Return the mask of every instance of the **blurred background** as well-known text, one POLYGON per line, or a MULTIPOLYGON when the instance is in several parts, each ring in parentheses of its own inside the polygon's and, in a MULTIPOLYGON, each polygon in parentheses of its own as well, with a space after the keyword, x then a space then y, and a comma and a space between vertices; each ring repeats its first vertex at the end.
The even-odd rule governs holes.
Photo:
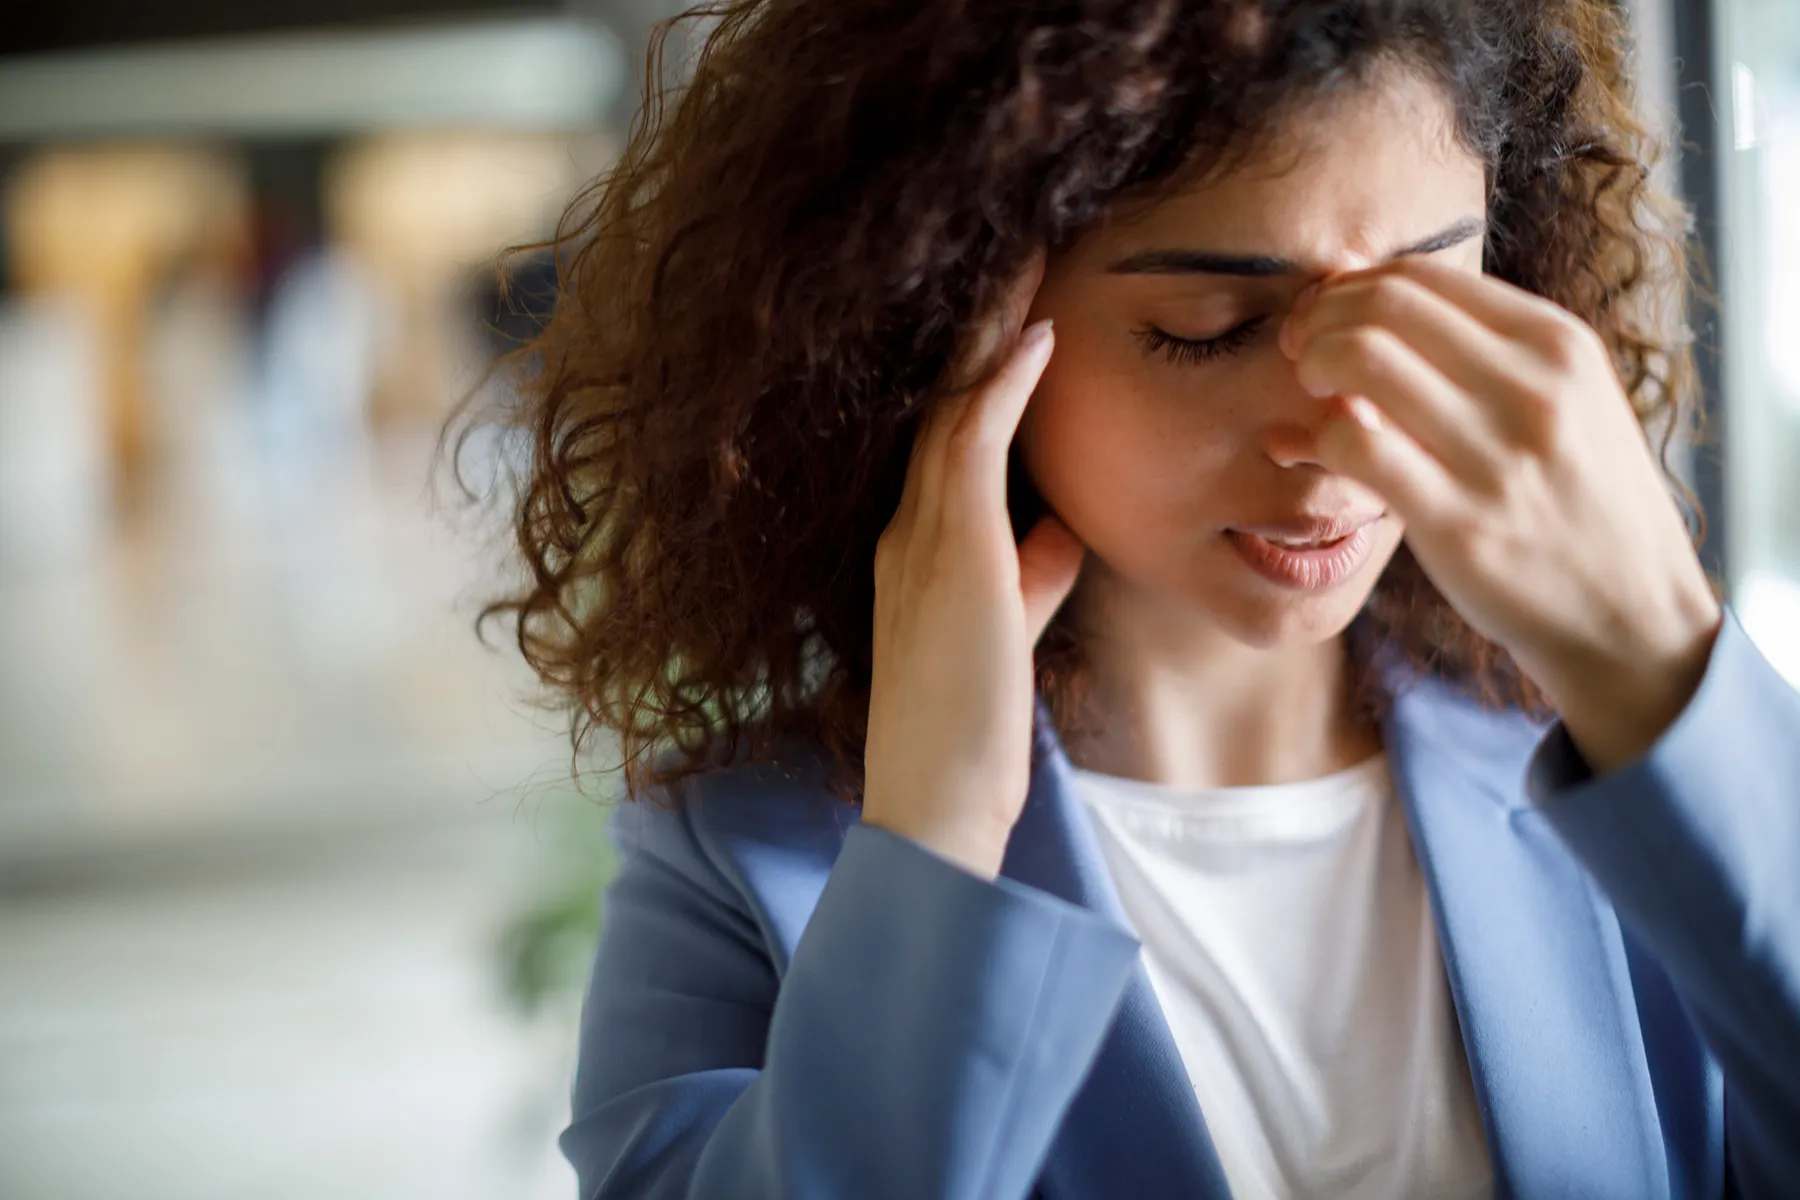
MULTIPOLYGON (((476 642, 472 619, 500 575, 495 529, 430 471, 442 420, 549 301, 542 263, 523 262, 513 309, 495 297, 495 253, 546 236, 576 187, 608 167, 633 113, 648 32, 679 0, 163 0, 68 0, 7 16, 0 38, 0 1198, 567 1197, 574 1186, 552 1140, 565 1121, 579 991, 605 874, 603 777, 575 788, 561 721, 537 708, 517 654, 476 642)), ((1694 314, 1715 440, 1680 459, 1712 522, 1704 556, 1764 651, 1800 684, 1800 8, 1790 0, 1646 0, 1635 5, 1647 116, 1684 143, 1665 169, 1695 207, 1721 301, 1694 314)), ((670 72, 693 42, 671 42, 670 72)))

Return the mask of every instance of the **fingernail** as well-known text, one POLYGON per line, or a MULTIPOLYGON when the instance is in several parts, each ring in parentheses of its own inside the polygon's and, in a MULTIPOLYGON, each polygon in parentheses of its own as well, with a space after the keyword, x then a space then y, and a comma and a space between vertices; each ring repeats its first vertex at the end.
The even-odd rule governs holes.
POLYGON ((1026 327, 1020 338, 1020 351, 1029 351, 1037 349, 1039 345, 1050 338, 1054 319, 1044 318, 1026 327))
POLYGON ((1305 314, 1316 300, 1320 289, 1320 282, 1315 281, 1302 290, 1296 298, 1291 310, 1291 317, 1301 317, 1305 314))

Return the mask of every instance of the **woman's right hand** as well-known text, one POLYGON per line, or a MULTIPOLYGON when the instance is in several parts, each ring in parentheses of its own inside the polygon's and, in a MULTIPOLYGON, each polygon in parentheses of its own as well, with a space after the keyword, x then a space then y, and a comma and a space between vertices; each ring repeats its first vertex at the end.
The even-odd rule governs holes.
POLYGON ((920 423, 897 512, 877 543, 870 708, 865 755, 863 821, 899 833, 983 877, 995 877, 1028 792, 1037 640, 1074 585, 1086 549, 1057 518, 1046 516, 1015 544, 1006 503, 1008 453, 1022 415, 1054 347, 1048 320, 1019 332, 1044 273, 1041 253, 1013 285, 1000 309, 983 322, 969 356, 998 341, 1010 349, 1003 366, 989 381, 945 395, 920 423))

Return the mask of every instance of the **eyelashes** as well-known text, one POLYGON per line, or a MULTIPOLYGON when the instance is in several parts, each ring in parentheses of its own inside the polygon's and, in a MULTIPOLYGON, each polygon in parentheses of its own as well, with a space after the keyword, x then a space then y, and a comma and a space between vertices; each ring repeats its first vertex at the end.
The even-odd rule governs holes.
POLYGON ((1197 340, 1176 337, 1154 326, 1146 325, 1134 331, 1147 357, 1160 354, 1176 365, 1196 365, 1236 352, 1247 346, 1266 323, 1267 316, 1256 316, 1216 337, 1197 340))

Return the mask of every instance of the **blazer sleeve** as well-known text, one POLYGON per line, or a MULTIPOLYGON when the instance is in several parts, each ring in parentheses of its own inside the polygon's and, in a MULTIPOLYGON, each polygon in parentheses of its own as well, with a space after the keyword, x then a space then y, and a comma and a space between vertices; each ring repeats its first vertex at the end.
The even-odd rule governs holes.
POLYGON ((1671 727, 1637 760, 1595 779, 1559 721, 1553 724, 1528 766, 1527 792, 1608 895, 1619 915, 1664 967, 1724 1074, 1726 1092, 1726 1143, 1731 1169, 1743 1196, 1789 1195, 1800 1176, 1800 696, 1757 650, 1728 606, 1699 689, 1671 727))
POLYGON ((641 803, 625 805, 614 820, 622 862, 606 893, 602 932, 583 1009, 571 1123, 559 1139, 586 1200, 732 1196, 738 1198, 1026 1197, 1067 1108, 1097 1053, 1138 954, 1137 939, 1088 910, 1011 880, 983 881, 901 835, 853 824, 780 980, 743 895, 711 858, 689 815, 641 803))

